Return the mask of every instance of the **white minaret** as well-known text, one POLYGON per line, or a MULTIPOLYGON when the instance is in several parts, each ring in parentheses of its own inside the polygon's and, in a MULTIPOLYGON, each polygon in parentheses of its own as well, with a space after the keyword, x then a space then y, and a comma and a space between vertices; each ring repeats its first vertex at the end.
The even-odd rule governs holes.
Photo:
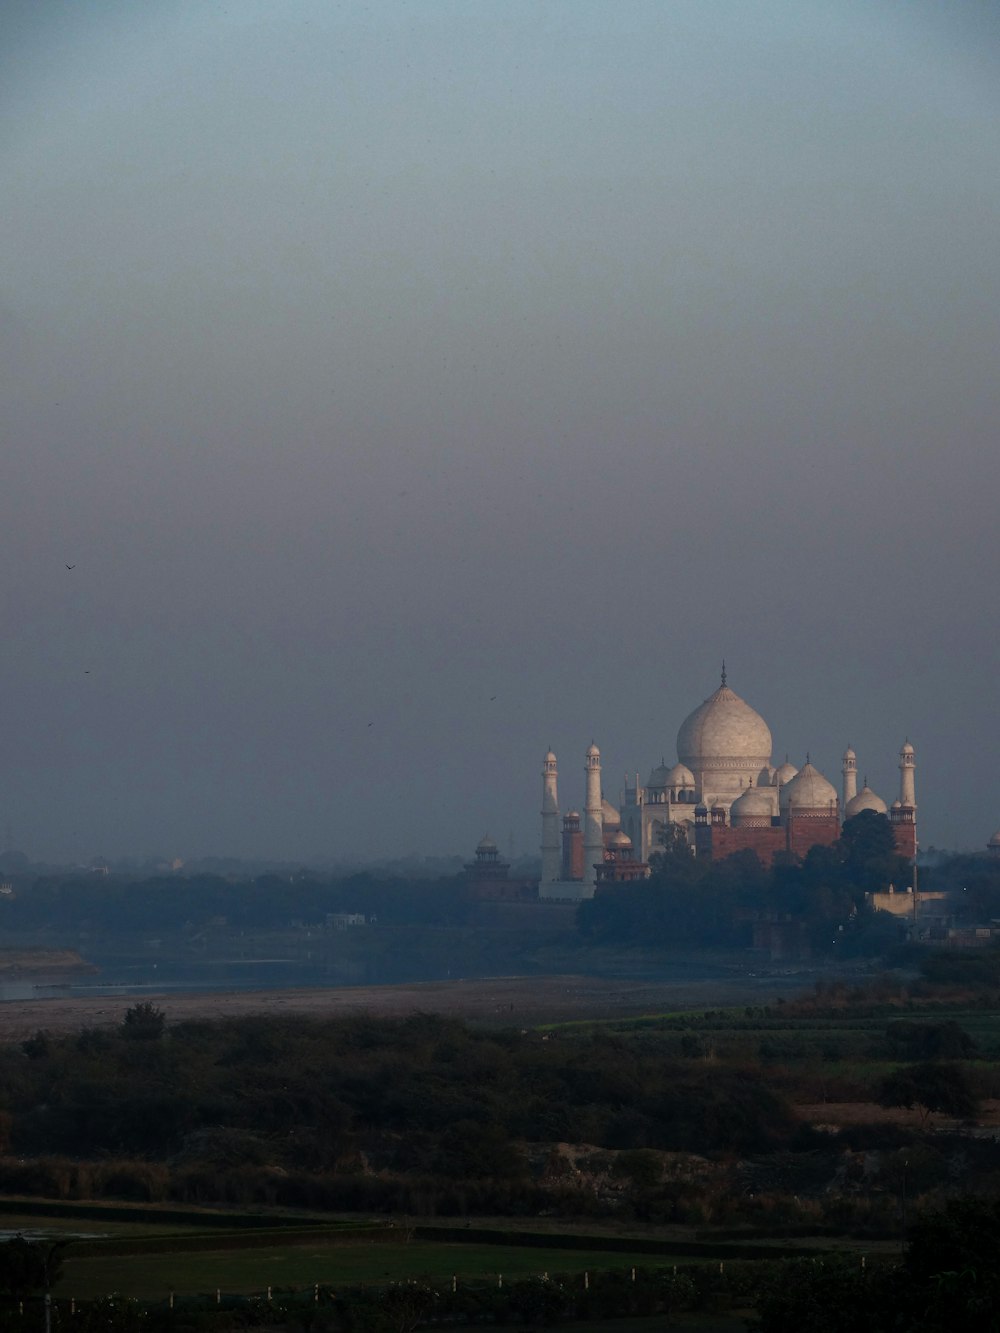
POLYGON ((844 754, 842 767, 843 787, 842 811, 846 809, 847 803, 857 795, 857 768, 856 755, 853 749, 849 745, 844 754))
POLYGON ((541 883, 557 882, 561 877, 561 856, 557 783, 557 763, 555 755, 550 748, 545 757, 543 767, 543 789, 541 858, 542 862, 541 883))
POLYGON ((586 753, 585 767, 586 787, 584 836, 584 868, 583 881, 589 892, 588 896, 592 896, 596 880, 596 865, 604 860, 600 751, 593 741, 586 753))
POLYGON ((907 739, 900 752, 900 761, 899 765, 901 777, 900 790, 900 801, 902 806, 915 808, 915 753, 913 747, 907 739))

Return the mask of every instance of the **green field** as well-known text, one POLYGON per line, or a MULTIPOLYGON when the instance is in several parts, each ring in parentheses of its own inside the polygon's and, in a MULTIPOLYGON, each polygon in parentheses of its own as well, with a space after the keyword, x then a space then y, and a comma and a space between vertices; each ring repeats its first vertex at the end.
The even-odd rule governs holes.
POLYGON ((68 1256, 57 1291, 59 1295, 86 1298, 112 1293, 158 1299, 173 1291, 178 1294, 263 1292, 268 1286, 305 1288, 317 1283, 328 1286, 381 1283, 426 1278, 437 1282, 477 1278, 520 1278, 548 1273, 579 1273, 614 1268, 673 1266, 673 1258, 613 1252, 441 1243, 417 1241, 399 1245, 332 1244, 278 1245, 274 1247, 128 1256, 68 1256))
POLYGON ((205 1227, 193 1222, 189 1225, 96 1218, 65 1216, 31 1215, 0 1212, 0 1233, 20 1233, 54 1238, 67 1237, 157 1237, 189 1234, 203 1231, 205 1227))
POLYGON ((653 1050, 667 1058, 698 1058, 687 1043, 697 1037, 703 1057, 716 1064, 757 1066, 786 1092, 798 1075, 820 1071, 828 1080, 850 1082, 872 1088, 888 1073, 918 1056, 893 1049, 886 1036, 897 1025, 946 1022, 962 1028, 974 1041, 976 1049, 963 1059, 988 1079, 994 1069, 1000 1075, 1000 1009, 962 1007, 920 1001, 897 1005, 833 1008, 815 1013, 795 1011, 794 1005, 653 1014, 631 1019, 585 1020, 545 1025, 545 1031, 568 1039, 603 1032, 629 1040, 637 1050, 653 1050))

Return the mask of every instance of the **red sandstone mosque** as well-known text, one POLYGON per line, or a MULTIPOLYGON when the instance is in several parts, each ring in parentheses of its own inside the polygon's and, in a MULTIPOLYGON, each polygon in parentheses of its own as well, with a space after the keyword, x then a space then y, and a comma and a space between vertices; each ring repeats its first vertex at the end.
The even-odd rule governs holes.
POLYGON ((604 883, 619 883, 646 877, 649 859, 675 831, 683 834, 697 855, 720 859, 743 850, 753 850, 767 866, 781 853, 801 858, 812 846, 832 844, 839 836, 843 821, 868 809, 888 816, 901 855, 916 856, 915 753, 908 740, 899 752, 900 794, 890 807, 865 784, 857 790, 857 756, 849 746, 842 761, 842 796, 808 759, 800 770, 788 762, 772 767, 772 737, 765 720, 729 687, 723 669, 721 686, 681 724, 677 740, 678 762, 670 769, 663 763, 653 770, 645 786, 627 779, 619 810, 602 797, 600 751, 592 743, 585 757, 586 794, 582 824, 579 812, 559 814, 557 757, 550 751, 544 757, 540 899, 575 900, 592 897, 604 883))

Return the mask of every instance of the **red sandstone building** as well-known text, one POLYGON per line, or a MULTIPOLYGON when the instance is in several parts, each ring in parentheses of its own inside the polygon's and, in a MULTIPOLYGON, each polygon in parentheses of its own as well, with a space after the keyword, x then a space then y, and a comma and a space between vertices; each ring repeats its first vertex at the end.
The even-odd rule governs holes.
MULTIPOLYGON (((709 810, 702 804, 695 808, 693 833, 695 852, 718 860, 744 850, 752 850, 767 867, 779 853, 802 859, 813 846, 830 846, 838 840, 842 828, 841 805, 835 789, 808 761, 779 794, 779 815, 771 815, 769 799, 759 788, 749 787, 733 802, 728 812, 719 804, 709 810)), ((889 811, 866 785, 863 792, 845 801, 844 818, 851 818, 867 809, 888 816, 899 853, 911 859, 916 855, 915 805, 904 805, 900 799, 889 811)))
POLYGON ((856 753, 849 746, 843 757, 841 795, 808 759, 800 771, 786 759, 778 768, 771 765, 772 737, 765 720, 727 685, 725 670, 720 687, 683 721, 677 737, 678 762, 670 768, 662 761, 644 785, 627 778, 619 810, 610 805, 601 791, 600 753, 592 743, 585 756, 586 796, 583 824, 576 810, 561 819, 558 804, 556 755, 550 750, 544 758, 540 898, 566 901, 592 897, 599 884, 642 878, 648 871, 649 858, 672 837, 682 833, 698 855, 721 859, 743 850, 753 850, 767 866, 781 853, 803 858, 813 846, 832 844, 839 837, 843 821, 867 809, 888 816, 900 854, 912 858, 916 856, 915 754, 908 740, 899 753, 900 795, 890 808, 866 783, 858 792, 856 753))
POLYGON ((486 902, 520 902, 533 901, 538 897, 535 881, 510 877, 510 863, 503 860, 496 843, 487 835, 477 844, 474 861, 464 866, 467 897, 473 901, 486 902))

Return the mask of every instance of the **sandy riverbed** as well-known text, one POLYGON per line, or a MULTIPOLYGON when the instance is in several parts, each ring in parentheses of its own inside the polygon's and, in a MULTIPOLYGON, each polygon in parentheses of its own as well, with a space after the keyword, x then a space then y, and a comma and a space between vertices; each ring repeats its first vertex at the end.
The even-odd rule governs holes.
MULTIPOLYGON (((147 994, 142 997, 163 1009, 169 1022, 261 1014, 305 1015, 319 1017, 366 1013, 397 1017, 419 1012, 433 1012, 474 1021, 518 1026, 575 1019, 625 1017, 682 1009, 772 1002, 780 993, 788 997, 809 984, 807 980, 743 978, 669 982, 630 981, 573 975, 476 979, 383 986, 147 994)), ((18 1041, 40 1029, 61 1032, 119 1025, 126 1010, 136 1004, 136 996, 49 997, 0 1003, 0 1042, 18 1041)))

